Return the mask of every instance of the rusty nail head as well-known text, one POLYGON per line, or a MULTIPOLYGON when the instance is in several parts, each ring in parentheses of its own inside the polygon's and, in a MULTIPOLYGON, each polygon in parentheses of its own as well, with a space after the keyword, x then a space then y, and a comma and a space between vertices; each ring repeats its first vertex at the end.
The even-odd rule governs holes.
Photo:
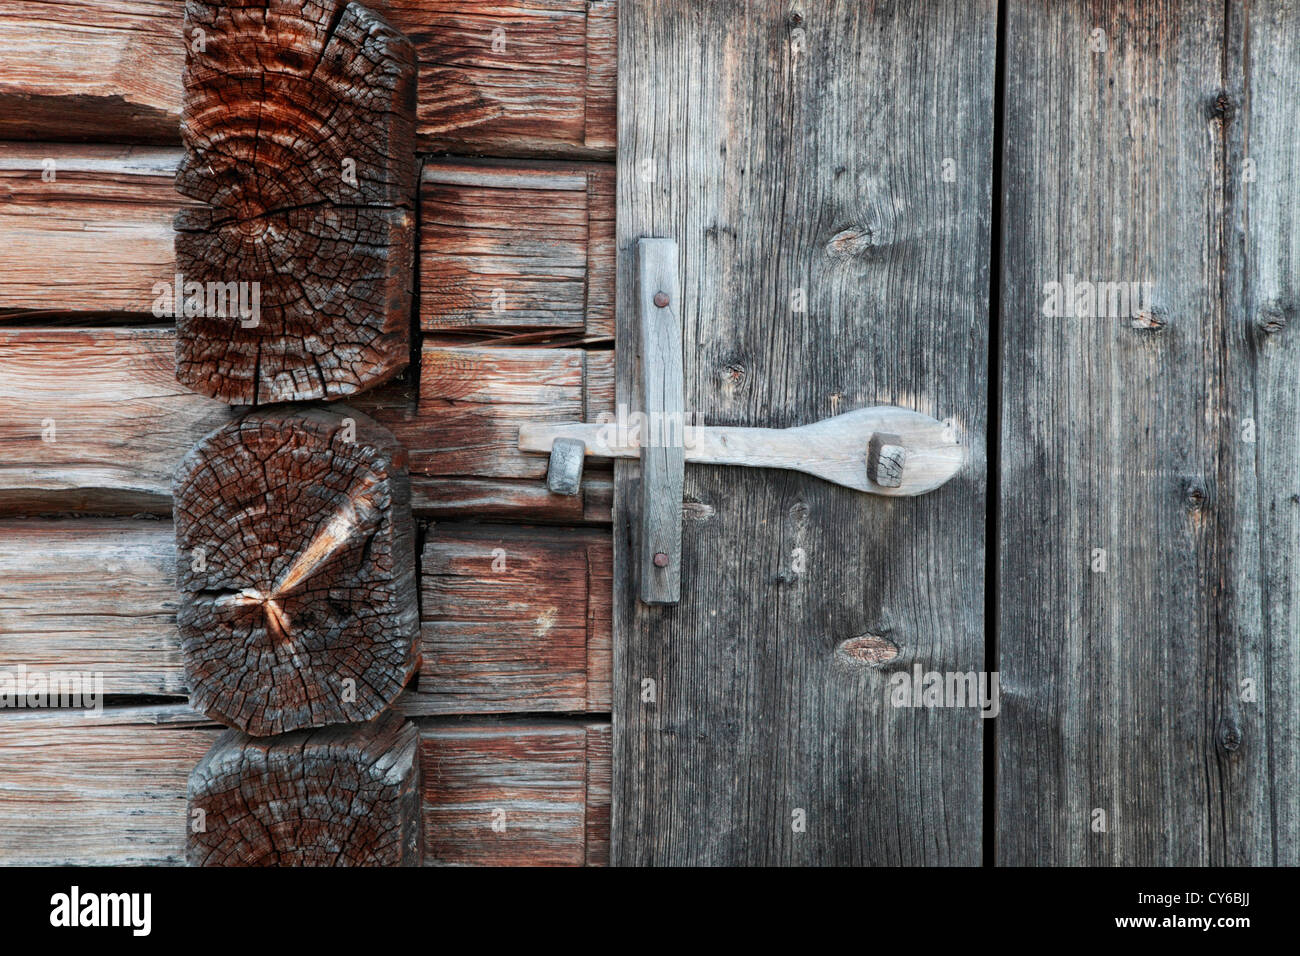
POLYGON ((669 304, 669 296, 661 291, 656 293, 653 300, 656 307, 663 308, 669 304))
POLYGON ((656 567, 663 568, 668 566, 669 562, 669 558, 667 554, 663 552, 656 552, 653 558, 653 562, 656 567))

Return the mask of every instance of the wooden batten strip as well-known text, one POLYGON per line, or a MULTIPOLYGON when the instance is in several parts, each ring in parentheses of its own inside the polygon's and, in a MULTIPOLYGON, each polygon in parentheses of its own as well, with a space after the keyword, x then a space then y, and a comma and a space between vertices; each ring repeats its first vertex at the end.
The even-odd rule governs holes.
MULTIPOLYGON (((609 0, 530 0, 505 6, 494 0, 369 0, 368 4, 413 41, 419 62, 418 147, 425 151, 501 155, 612 158, 615 126, 616 8, 609 0)), ((8 0, 0 14, 0 48, 5 50, 5 71, 0 80, 0 139, 58 139, 167 144, 179 142, 182 67, 184 57, 183 4, 172 0, 134 0, 130 4, 83 0, 8 0)))

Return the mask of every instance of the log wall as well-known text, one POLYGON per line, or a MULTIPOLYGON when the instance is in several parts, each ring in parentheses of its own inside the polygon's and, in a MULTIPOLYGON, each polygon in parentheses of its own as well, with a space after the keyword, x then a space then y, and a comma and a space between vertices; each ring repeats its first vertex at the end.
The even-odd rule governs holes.
MULTIPOLYGON (((411 365, 404 376, 352 403, 388 427, 411 452, 412 504, 420 524, 421 670, 397 704, 420 728, 426 864, 601 864, 608 860, 612 472, 589 467, 579 497, 552 496, 543 483, 547 459, 515 450, 521 422, 593 419, 613 408, 615 3, 590 0, 371 0, 414 42, 420 63, 417 137, 422 163, 411 365)), ((101 674, 111 704, 100 718, 64 711, 0 712, 0 749, 7 767, 0 788, 0 863, 183 863, 185 781, 220 729, 188 708, 176 632, 171 483, 176 462, 200 437, 231 418, 231 408, 176 384, 172 321, 154 314, 154 285, 174 278, 173 217, 188 201, 173 189, 179 138, 182 3, 175 0, 19 0, 0 9, 5 68, 0 83, 0 395, 0 578, 11 585, 0 599, 0 670, 85 670, 101 674)))

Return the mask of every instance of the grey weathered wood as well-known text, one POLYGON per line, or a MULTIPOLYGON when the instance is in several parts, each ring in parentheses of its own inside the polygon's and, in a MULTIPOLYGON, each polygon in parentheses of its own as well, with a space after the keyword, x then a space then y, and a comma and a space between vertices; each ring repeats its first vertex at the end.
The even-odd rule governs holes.
POLYGON ((1295 130, 1300 91, 1300 2, 1280 0, 1262 6, 1230 4, 1228 59, 1231 81, 1228 91, 1238 112, 1227 128, 1224 229, 1227 237, 1224 314, 1232 319, 1226 335, 1228 394, 1220 437, 1220 484, 1235 483, 1231 522, 1221 525, 1217 546, 1228 572, 1216 611, 1223 621, 1218 646, 1221 675, 1216 750, 1225 778, 1221 791, 1228 818, 1210 837, 1225 843, 1224 862, 1300 866, 1300 641, 1300 566, 1296 558, 1300 533, 1297 463, 1300 458, 1300 309, 1300 149, 1295 130), (1256 703, 1231 702, 1247 678, 1263 690, 1256 703), (1244 441, 1248 419, 1255 423, 1255 443, 1244 441))
POLYGON ((637 244, 637 333, 642 403, 630 405, 646 417, 641 423, 639 524, 636 528, 641 601, 652 604, 675 604, 680 599, 682 503, 685 458, 683 449, 684 419, 682 367, 681 302, 677 243, 670 239, 642 238, 637 244))
POLYGON ((1297 662, 1296 479, 1300 354, 1291 329, 1269 332, 1269 316, 1294 317, 1300 254, 1294 198, 1300 167, 1294 136, 1295 105, 1300 95, 1300 8, 1292 2, 1251 9, 1214 2, 1115 3, 1104 7, 1014 1, 1008 15, 1002 302, 1002 419, 999 631, 1002 707, 998 724, 997 861, 1009 865, 1216 865, 1297 862, 1297 662), (1045 316, 1046 282, 1151 282, 1151 296, 1117 316, 1045 316), (1243 699, 1243 680, 1254 681, 1257 700, 1243 699), (1247 155, 1255 161, 1258 179, 1245 182, 1247 155), (1106 52, 1094 51, 1097 29, 1105 31, 1106 52))
POLYGON ((868 459, 868 473, 871 480, 883 487, 897 488, 901 486, 908 455, 907 449, 900 437, 894 434, 877 433, 872 436, 869 444, 868 459))
MULTIPOLYGON (((909 5, 747 3, 630 0, 619 8, 618 341, 633 341, 637 308, 635 244, 642 236, 673 236, 680 245, 686 407, 710 425, 781 427, 814 422, 856 407, 896 403, 951 424, 973 454, 961 474, 920 499, 869 496, 796 473, 693 465, 686 469, 681 604, 668 609, 638 603, 631 559, 639 506, 636 462, 616 461, 613 863, 620 864, 973 864, 981 860, 981 721, 974 709, 893 709, 887 697, 891 672, 982 669, 984 481, 989 234, 996 5, 982 0, 930 17, 909 5), (864 634, 871 647, 897 646, 897 655, 836 651, 864 634), (953 159, 957 177, 944 182, 944 158, 953 159), (807 831, 791 826, 802 809, 807 831)), ((618 400, 634 408, 635 368, 626 347, 618 353, 618 400)))
POLYGON ((580 494, 583 468, 586 451, 585 443, 579 439, 559 438, 552 443, 547 475, 547 486, 552 493, 573 496, 580 494))

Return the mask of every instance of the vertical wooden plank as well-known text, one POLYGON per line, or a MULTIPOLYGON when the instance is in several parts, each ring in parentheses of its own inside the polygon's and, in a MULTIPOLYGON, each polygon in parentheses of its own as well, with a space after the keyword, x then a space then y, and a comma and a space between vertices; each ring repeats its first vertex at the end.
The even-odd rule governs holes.
POLYGON ((1227 865, 1296 858, 1295 830, 1278 827, 1295 813, 1297 626, 1283 605, 1296 584, 1288 558, 1295 550, 1296 352, 1254 327, 1276 302, 1285 315, 1296 266, 1293 221, 1250 211, 1292 202, 1296 160, 1290 133, 1296 84, 1295 8, 1252 19, 1243 6, 1228 5, 1241 24, 1229 31, 1222 2, 1040 4, 1013 0, 1008 12, 1002 303, 1002 425, 999 649, 1003 696, 998 732, 998 862, 1010 865, 1227 865), (1243 120, 1270 171, 1268 181, 1243 185, 1243 120), (1260 578, 1273 593, 1267 627, 1260 617, 1260 578), (1243 695, 1246 678, 1261 688, 1254 702, 1243 695), (1248 418, 1259 432, 1253 443, 1244 438, 1248 418))
POLYGON ((635 531, 638 537, 639 599, 650 604, 676 604, 680 597, 681 503, 684 474, 682 353, 681 340, 680 284, 677 271, 678 246, 672 239, 642 238, 637 243, 637 313, 641 401, 630 406, 644 412, 645 420, 641 423, 639 523, 635 531))
POLYGON ((1223 777, 1218 796, 1224 817, 1211 834, 1210 862, 1300 866, 1300 649, 1300 482, 1296 479, 1300 450, 1300 300, 1300 146, 1295 133, 1296 105, 1300 100, 1300 1, 1279 0, 1265 4, 1230 3, 1225 77, 1227 146, 1222 177, 1225 195, 1224 335, 1225 397, 1222 403, 1218 484, 1233 488, 1232 496, 1219 499, 1233 508, 1219 519, 1217 552, 1226 566, 1217 606, 1215 767, 1223 777))
MULTIPOLYGON (((679 244, 686 409, 710 425, 788 427, 870 404, 900 404, 952 422, 972 451, 964 473, 930 496, 887 501, 788 472, 689 466, 685 481, 681 604, 671 608, 639 604, 631 560, 639 503, 636 461, 615 465, 614 864, 973 864, 980 860, 982 723, 975 708, 892 708, 890 674, 981 671, 983 664, 984 446, 995 3, 985 0, 942 8, 838 2, 793 9, 784 2, 633 1, 619 4, 619 341, 635 339, 635 243, 643 236, 674 237, 679 244), (897 650, 887 669, 839 648, 864 636, 870 646, 897 650)), ((618 354, 619 401, 630 401, 635 370, 627 348, 618 354)))

